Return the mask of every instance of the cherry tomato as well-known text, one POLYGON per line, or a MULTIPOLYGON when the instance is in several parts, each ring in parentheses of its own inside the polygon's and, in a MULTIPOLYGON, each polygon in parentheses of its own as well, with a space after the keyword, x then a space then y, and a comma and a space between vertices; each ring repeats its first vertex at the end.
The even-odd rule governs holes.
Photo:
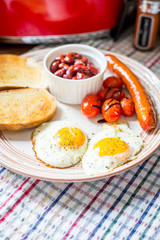
POLYGON ((101 101, 105 101, 106 99, 113 98, 117 100, 120 100, 125 97, 125 93, 120 89, 116 88, 105 88, 101 90, 100 90, 97 95, 100 99, 101 101))
POLYGON ((101 102, 99 98, 98 99, 97 95, 91 94, 89 94, 85 96, 81 104, 81 110, 84 115, 88 117, 93 117, 99 114, 101 109, 101 102))
POLYGON ((125 95, 124 91, 123 91, 120 89, 114 90, 117 88, 111 88, 114 89, 113 93, 114 91, 113 98, 120 101, 121 99, 125 97, 125 95))
POLYGON ((105 96, 106 92, 107 89, 103 89, 99 90, 99 92, 97 94, 97 95, 101 101, 104 101, 105 100, 105 96))
POLYGON ((108 122, 114 122, 118 120, 121 114, 121 107, 119 101, 116 100, 112 98, 108 99, 103 103, 102 108, 102 114, 104 119, 108 122))
POLYGON ((103 83, 103 87, 105 88, 109 87, 118 88, 122 88, 123 84, 123 82, 121 78, 113 76, 109 76, 111 77, 106 78, 103 83))
POLYGON ((122 113, 126 116, 132 116, 135 112, 135 106, 133 101, 131 97, 128 97, 124 98, 120 101, 122 113))

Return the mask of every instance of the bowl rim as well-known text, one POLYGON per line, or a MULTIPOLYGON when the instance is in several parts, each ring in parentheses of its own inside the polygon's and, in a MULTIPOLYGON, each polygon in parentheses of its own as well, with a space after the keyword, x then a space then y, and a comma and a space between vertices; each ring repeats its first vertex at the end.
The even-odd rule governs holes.
POLYGON ((105 71, 107 66, 107 62, 105 58, 105 55, 98 49, 89 45, 83 44, 65 44, 58 47, 56 47, 50 50, 45 56, 43 60, 43 64, 44 68, 50 76, 56 78, 54 79, 60 80, 66 82, 76 82, 78 83, 82 82, 86 82, 90 80, 92 80, 98 77, 103 74, 104 74, 105 71), (102 69, 100 69, 99 73, 91 77, 84 79, 75 80, 73 79, 67 79, 60 77, 59 77, 55 75, 48 69, 47 65, 47 61, 51 54, 60 49, 64 49, 71 46, 76 47, 82 47, 88 49, 90 49, 98 53, 104 60, 103 64, 102 69))

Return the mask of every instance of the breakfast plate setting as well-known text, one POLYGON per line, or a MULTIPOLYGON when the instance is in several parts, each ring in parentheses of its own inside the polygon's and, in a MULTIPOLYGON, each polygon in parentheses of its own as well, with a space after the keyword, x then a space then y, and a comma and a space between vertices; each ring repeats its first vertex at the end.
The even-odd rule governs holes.
POLYGON ((6 54, 0 54, 0 67, 4 70, 0 72, 0 166, 0 239, 58 239, 68 240, 72 239, 81 240, 103 239, 126 240, 133 239, 148 240, 152 239, 159 240, 160 218, 159 202, 160 192, 160 147, 160 91, 160 73, 159 69, 160 57, 160 45, 151 51, 142 52, 133 48, 131 43, 133 36, 128 30, 118 41, 114 42, 111 38, 85 41, 74 48, 75 44, 63 45, 59 48, 56 44, 48 45, 39 45, 22 55, 6 54))
MULTIPOLYGON (((154 73, 141 64, 129 58, 117 53, 95 49, 95 52, 89 51, 87 47, 83 49, 76 47, 74 50, 74 44, 69 46, 66 52, 75 52, 75 49, 83 51, 81 53, 89 58, 93 66, 97 64, 100 71, 97 76, 93 74, 90 78, 77 80, 70 80, 57 76, 55 78, 60 79, 58 83, 53 79, 53 73, 46 69, 53 59, 60 54, 63 49, 58 49, 56 53, 54 49, 48 48, 26 53, 20 57, 29 59, 30 66, 34 66, 39 63, 47 71, 37 78, 43 77, 47 82, 49 81, 50 96, 48 96, 48 92, 44 83, 40 82, 42 91, 36 88, 36 90, 28 89, 23 93, 24 90, 20 87, 17 97, 17 106, 20 94, 24 94, 24 98, 27 98, 27 109, 38 108, 34 105, 35 99, 41 98, 41 108, 36 110, 33 123, 29 127, 23 123, 22 126, 4 124, 0 133, 0 164, 10 170, 30 177, 49 181, 72 182, 81 182, 107 178, 119 174, 132 168, 146 160, 157 150, 160 145, 160 108, 159 104, 160 100, 160 96, 159 92, 160 86, 160 82, 154 73), (115 77, 118 75, 101 63, 104 55, 109 56, 114 56, 136 75, 148 96, 155 112, 155 119, 156 123, 153 129, 147 131, 142 128, 135 113, 128 117, 121 115, 116 123, 110 123, 104 120, 101 112, 95 116, 91 117, 87 117, 83 113, 81 105, 82 100, 88 93, 92 93, 96 94, 100 89, 104 80, 114 75, 115 77), (118 149, 118 145, 115 147, 117 152, 117 158, 110 157, 108 153, 108 163, 103 159, 104 147, 106 148, 106 144, 110 145, 110 143, 101 141, 106 137, 111 140, 118 138, 121 144, 126 142, 124 156, 118 149), (80 144, 78 150, 74 150, 74 142, 71 148, 63 153, 63 146, 69 142, 65 137, 64 129, 69 133, 72 131, 70 142, 75 141, 72 135, 78 136, 76 144, 80 144), (35 120, 36 117, 40 115, 43 107, 43 103, 48 106, 44 116, 42 111, 43 121, 35 120), (96 146, 103 151, 100 157, 94 157, 96 146), (56 136, 57 132, 61 142, 62 148, 57 147, 56 136), (95 61, 93 56, 96 55, 96 51, 100 54, 95 61), (79 84, 78 89, 74 88, 74 84, 79 84), (104 75, 100 75, 104 70, 104 75), (99 60, 102 54, 102 60, 99 60), (50 100, 51 104, 47 105, 50 100)), ((129 93, 123 86, 125 94, 128 99, 129 93)), ((16 95, 18 90, 6 90, 8 95, 8 91, 16 91, 16 95)), ((18 113, 21 114, 21 108, 18 113)))

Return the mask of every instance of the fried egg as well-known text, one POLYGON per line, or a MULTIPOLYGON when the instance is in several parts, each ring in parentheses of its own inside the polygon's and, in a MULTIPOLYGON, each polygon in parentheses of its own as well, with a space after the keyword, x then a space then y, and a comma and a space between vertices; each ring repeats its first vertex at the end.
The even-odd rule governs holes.
POLYGON ((91 140, 89 144, 88 148, 82 160, 82 165, 86 174, 92 175, 103 174, 114 169, 115 168, 122 165, 128 161, 134 159, 137 153, 139 153, 143 146, 143 141, 141 137, 133 132, 126 124, 112 125, 110 126, 105 124, 103 130, 95 135, 91 140))
POLYGON ((82 158, 87 148, 88 143, 88 139, 85 133, 77 126, 70 122, 64 121, 54 121, 56 122, 45 123, 40 126, 33 131, 32 137, 33 149, 37 158, 47 164, 53 167, 59 168, 63 168, 70 167, 78 163, 82 158))

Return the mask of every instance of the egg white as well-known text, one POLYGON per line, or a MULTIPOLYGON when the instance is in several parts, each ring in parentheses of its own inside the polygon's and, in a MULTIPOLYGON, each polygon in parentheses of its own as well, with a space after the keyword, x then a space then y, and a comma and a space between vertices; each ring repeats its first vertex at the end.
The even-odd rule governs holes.
POLYGON ((78 128, 81 130, 79 127, 68 121, 54 121, 56 122, 45 123, 40 126, 33 131, 32 137, 33 149, 36 155, 36 157, 45 163, 50 165, 51 166, 59 168, 63 168, 70 167, 78 163, 82 158, 87 148, 88 143, 88 139, 86 135, 84 133, 85 137, 85 140, 83 145, 79 147, 71 148, 62 146, 59 144, 59 140, 56 135, 58 131, 65 127, 72 128, 78 128))
POLYGON ((82 167, 83 167, 86 174, 91 175, 103 174, 114 169, 115 168, 122 165, 128 161, 134 159, 137 153, 139 153, 143 146, 143 141, 141 137, 135 133, 125 124, 113 125, 109 126, 111 125, 104 124, 104 128, 92 138, 90 142, 87 150, 82 160, 82 167), (126 152, 120 154, 100 157, 98 152, 98 148, 94 148, 95 144, 105 138, 117 138, 123 141, 128 144, 129 148, 126 152))

